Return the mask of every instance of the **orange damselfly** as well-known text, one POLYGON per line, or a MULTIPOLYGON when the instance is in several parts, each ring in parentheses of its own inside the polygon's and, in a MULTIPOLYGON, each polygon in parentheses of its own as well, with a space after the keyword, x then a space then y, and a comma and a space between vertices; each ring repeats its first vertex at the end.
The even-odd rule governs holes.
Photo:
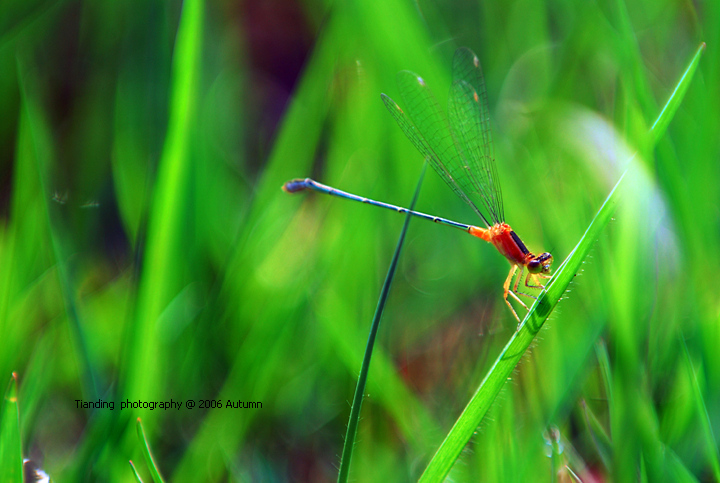
POLYGON ((548 253, 536 255, 529 251, 519 237, 505 221, 502 195, 495 161, 486 89, 478 57, 470 49, 462 47, 456 51, 453 61, 453 79, 450 91, 447 117, 422 78, 407 70, 397 74, 400 91, 407 108, 407 114, 388 95, 380 94, 383 102, 407 137, 450 188, 476 212, 485 224, 485 228, 461 223, 358 196, 322 184, 308 178, 291 180, 283 185, 283 190, 292 193, 308 189, 393 210, 463 230, 494 245, 511 264, 511 269, 505 281, 503 298, 517 320, 521 321, 508 298, 509 294, 528 311, 527 305, 517 296, 535 297, 518 289, 526 270, 525 287, 544 289, 538 278, 549 278, 553 257, 548 253))

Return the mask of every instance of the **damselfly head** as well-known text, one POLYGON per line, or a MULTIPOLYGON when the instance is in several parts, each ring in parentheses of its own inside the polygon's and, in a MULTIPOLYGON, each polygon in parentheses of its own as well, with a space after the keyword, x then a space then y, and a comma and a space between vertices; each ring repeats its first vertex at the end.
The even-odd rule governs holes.
POLYGON ((551 270, 551 265, 553 261, 553 258, 551 254, 546 252, 539 255, 534 258, 529 262, 527 264, 528 271, 533 274, 537 274, 540 273, 545 274, 549 274, 551 270))

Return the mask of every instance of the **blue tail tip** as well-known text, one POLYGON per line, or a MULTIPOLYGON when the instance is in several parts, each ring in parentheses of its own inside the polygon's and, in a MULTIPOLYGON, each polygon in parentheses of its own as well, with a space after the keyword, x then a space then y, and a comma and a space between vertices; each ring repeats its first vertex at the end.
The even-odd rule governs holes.
POLYGON ((306 186, 305 180, 301 179, 294 179, 287 182, 282 186, 282 190, 288 193, 293 193, 304 190, 306 186))

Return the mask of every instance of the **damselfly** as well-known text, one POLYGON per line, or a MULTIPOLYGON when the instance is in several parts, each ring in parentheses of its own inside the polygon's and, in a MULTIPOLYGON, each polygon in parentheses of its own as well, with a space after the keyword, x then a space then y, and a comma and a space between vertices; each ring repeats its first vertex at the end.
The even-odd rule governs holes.
POLYGON ((526 269, 525 287, 544 289, 538 278, 549 278, 553 257, 548 253, 535 255, 529 251, 518 236, 505 221, 502 195, 495 162, 486 89, 478 57, 469 48, 461 48, 456 51, 453 61, 453 79, 449 96, 447 117, 422 78, 407 70, 397 74, 400 91, 407 108, 407 114, 388 95, 380 94, 383 102, 403 132, 449 187, 479 215, 486 228, 464 224, 351 194, 319 183, 309 178, 291 180, 283 185, 283 190, 291 193, 308 189, 389 209, 460 229, 493 244, 510 263, 511 268, 504 284, 504 299, 516 319, 521 321, 508 298, 509 294, 528 311, 527 305, 517 296, 535 297, 519 290, 519 284, 526 269))

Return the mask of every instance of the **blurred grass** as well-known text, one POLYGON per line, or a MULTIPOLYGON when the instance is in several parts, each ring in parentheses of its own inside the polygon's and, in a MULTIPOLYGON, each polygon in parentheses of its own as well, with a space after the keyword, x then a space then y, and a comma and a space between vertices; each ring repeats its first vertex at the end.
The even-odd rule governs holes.
MULTIPOLYGON (((621 194, 614 220, 598 240, 582 272, 499 397, 449 476, 455 481, 552 479, 552 464, 563 461, 582 477, 708 480, 715 476, 720 405, 719 306, 713 279, 718 270, 720 175, 719 9, 715 3, 621 2, 380 2, 303 3, 11 2, 0 4, 0 159, 2 170, 0 245, 0 374, 17 373, 22 454, 38 462, 57 481, 132 481, 128 460, 143 458, 133 425, 140 415, 159 468, 169 481, 334 481, 350 402, 376 300, 403 218, 342 200, 284 195, 278 187, 289 178, 308 176, 349 191, 398 204, 409 199, 423 162, 381 106, 380 91, 394 97, 397 70, 421 72, 439 98, 447 93, 450 60, 457 45, 469 45, 481 58, 488 86, 498 162, 508 221, 532 250, 548 250, 559 260, 566 258, 635 150, 645 170, 621 194), (643 137, 701 40, 708 49, 683 102, 656 149, 643 137), (119 411, 119 402, 130 398, 262 401, 262 409, 119 411), (116 401, 115 411, 77 409, 75 399, 116 401), (547 428, 556 427, 563 451, 548 459, 547 428)), ((359 482, 416 480, 516 326, 500 295, 508 264, 490 247, 450 230, 420 222, 411 224, 371 368, 350 478, 359 482)), ((417 209, 472 223, 472 213, 430 172, 417 209)))
POLYGON ((19 420, 17 376, 13 374, 4 392, 0 416, 0 466, 0 475, 3 481, 10 483, 19 482, 23 481, 22 447, 19 420))
MULTIPOLYGON (((160 474, 160 472, 155 462, 140 418, 137 419, 136 427, 138 440, 143 450, 143 455, 147 466, 150 472, 153 481, 157 483, 164 483, 164 480, 160 474)), ((135 475, 137 476, 137 472, 133 467, 135 475)))

